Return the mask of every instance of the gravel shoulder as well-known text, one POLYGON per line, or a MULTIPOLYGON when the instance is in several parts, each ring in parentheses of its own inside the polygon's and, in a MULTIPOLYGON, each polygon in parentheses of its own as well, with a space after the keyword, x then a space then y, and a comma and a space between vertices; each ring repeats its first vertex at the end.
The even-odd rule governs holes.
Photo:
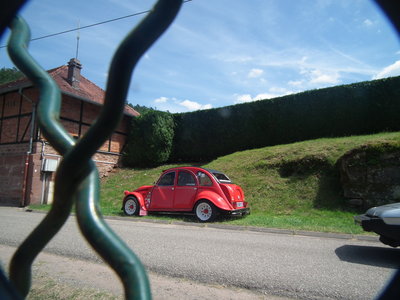
MULTIPOLYGON (((27 299, 123 299, 123 290, 122 285, 114 272, 105 265, 47 253, 41 253, 34 262, 33 269, 32 289, 27 299)), ((180 278, 175 278, 159 275, 155 273, 149 272, 153 299, 230 299, 234 300, 261 299, 282 300, 290 298, 285 298, 267 295, 247 290, 217 285, 208 285, 180 278)), ((16 248, 0 245, 0 264, 3 269, 7 271, 8 264, 16 248)))

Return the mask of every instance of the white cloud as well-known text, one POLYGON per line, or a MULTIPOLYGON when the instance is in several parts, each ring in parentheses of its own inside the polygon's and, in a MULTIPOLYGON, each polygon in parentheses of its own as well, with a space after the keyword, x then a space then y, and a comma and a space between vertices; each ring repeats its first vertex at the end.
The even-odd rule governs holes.
POLYGON ((234 104, 237 104, 251 102, 259 100, 262 100, 275 98, 287 95, 294 93, 293 91, 289 91, 283 88, 270 88, 268 93, 260 93, 253 97, 249 94, 241 94, 243 95, 236 94, 233 96, 237 99, 235 99, 234 104))
POLYGON ((257 95, 253 98, 253 101, 268 99, 274 98, 279 96, 277 94, 267 93, 262 93, 257 95))
POLYGON ((258 69, 254 68, 253 69, 252 68, 248 74, 248 78, 256 78, 261 76, 264 72, 262 69, 258 69))
POLYGON ((388 66, 384 68, 374 76, 373 75, 373 79, 379 79, 393 76, 397 76, 400 75, 400 60, 397 61, 391 65, 388 66))
POLYGON ((303 81, 299 80, 297 81, 289 81, 288 83, 289 85, 297 87, 302 85, 303 83, 303 81))
POLYGON ((207 104, 203 105, 197 102, 192 101, 188 100, 183 100, 185 101, 179 102, 179 106, 180 105, 184 107, 190 111, 206 109, 211 109, 212 107, 212 105, 211 104, 207 104))
POLYGON ((236 95, 236 99, 234 102, 234 104, 238 104, 243 103, 252 102, 254 101, 267 99, 274 98, 276 95, 268 93, 262 93, 260 94, 259 94, 254 97, 253 98, 250 94, 236 95))
POLYGON ((209 104, 203 104, 193 101, 191 101, 187 99, 182 101, 174 97, 170 98, 166 97, 159 97, 152 102, 156 104, 156 109, 163 111, 168 111, 172 113, 176 113, 187 112, 206 109, 211 109, 213 105, 209 104))
POLYGON ((317 85, 324 84, 336 84, 340 82, 339 79, 339 73, 335 71, 324 71, 324 72, 318 69, 315 69, 311 70, 304 70, 300 73, 307 76, 309 80, 309 83, 314 84, 319 84, 317 85))
POLYGON ((254 101, 250 94, 237 95, 237 94, 235 95, 236 99, 234 102, 235 104, 242 103, 250 102, 254 101))
POLYGON ((364 20, 363 24, 368 27, 373 25, 374 23, 369 19, 365 19, 367 20, 364 20))
POLYGON ((273 87, 269 89, 269 92, 272 93, 281 95, 286 94, 289 92, 284 88, 277 87, 273 87))
POLYGON ((167 97, 160 97, 156 99, 153 101, 156 103, 165 103, 169 100, 168 99, 167 97))
POLYGON ((336 84, 339 82, 338 77, 339 77, 338 74, 317 74, 316 76, 312 78, 310 82, 316 84, 336 84))

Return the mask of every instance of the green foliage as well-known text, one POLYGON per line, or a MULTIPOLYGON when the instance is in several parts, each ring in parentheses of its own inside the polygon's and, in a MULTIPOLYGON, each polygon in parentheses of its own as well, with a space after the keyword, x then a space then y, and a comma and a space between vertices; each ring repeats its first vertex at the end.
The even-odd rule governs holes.
POLYGON ((282 97, 214 109, 174 115, 175 121, 177 125, 172 159, 176 161, 204 161, 238 151, 313 139, 325 137, 337 137, 400 130, 400 124, 398 120, 400 109, 400 77, 393 77, 384 79, 310 91, 282 97))
POLYGON ((13 81, 23 77, 23 73, 22 73, 16 68, 15 67, 11 68, 6 68, 4 67, 0 69, 0 84, 1 84, 13 81))
POLYGON ((172 115, 169 113, 153 110, 148 110, 139 117, 133 120, 130 134, 123 158, 124 165, 131 166, 143 167, 160 165, 169 159, 172 149, 174 134, 174 121, 172 115))
POLYGON ((149 111, 153 111, 156 110, 150 107, 144 106, 137 104, 138 105, 133 105, 130 103, 127 104, 132 107, 134 109, 141 114, 143 114, 149 111))

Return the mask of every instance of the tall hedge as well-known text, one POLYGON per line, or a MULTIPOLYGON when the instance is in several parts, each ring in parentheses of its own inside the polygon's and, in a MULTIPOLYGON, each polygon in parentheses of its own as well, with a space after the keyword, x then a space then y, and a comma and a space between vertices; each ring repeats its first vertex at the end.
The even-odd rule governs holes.
POLYGON ((324 137, 333 137, 374 133, 384 131, 395 131, 400 130, 400 77, 393 77, 384 79, 309 91, 268 100, 264 100, 221 108, 174 115, 176 125, 173 152, 170 160, 195 161, 204 161, 241 150, 268 146, 324 137))
POLYGON ((173 117, 170 113, 152 110, 150 110, 145 112, 140 116, 136 118, 132 121, 131 130, 123 156, 123 163, 125 166, 138 167, 146 167, 159 165, 169 160, 172 149, 174 134, 174 121, 173 117))

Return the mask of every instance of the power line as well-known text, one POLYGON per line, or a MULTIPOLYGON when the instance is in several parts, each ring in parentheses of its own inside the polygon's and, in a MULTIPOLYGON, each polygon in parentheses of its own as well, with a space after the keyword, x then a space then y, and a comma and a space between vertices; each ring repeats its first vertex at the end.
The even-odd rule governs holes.
MULTIPOLYGON (((116 18, 107 20, 92 24, 71 29, 51 34, 35 38, 33 38, 29 41, 34 41, 43 39, 72 32, 77 31, 84 29, 101 25, 112 22, 118 21, 124 19, 141 15, 146 14, 152 11, 151 9, 149 10, 143 11, 136 13, 116 18)), ((183 3, 187 3, 193 0, 184 0, 183 3)), ((4 48, 8 46, 7 45, 2 45, 0 48, 4 48)))

